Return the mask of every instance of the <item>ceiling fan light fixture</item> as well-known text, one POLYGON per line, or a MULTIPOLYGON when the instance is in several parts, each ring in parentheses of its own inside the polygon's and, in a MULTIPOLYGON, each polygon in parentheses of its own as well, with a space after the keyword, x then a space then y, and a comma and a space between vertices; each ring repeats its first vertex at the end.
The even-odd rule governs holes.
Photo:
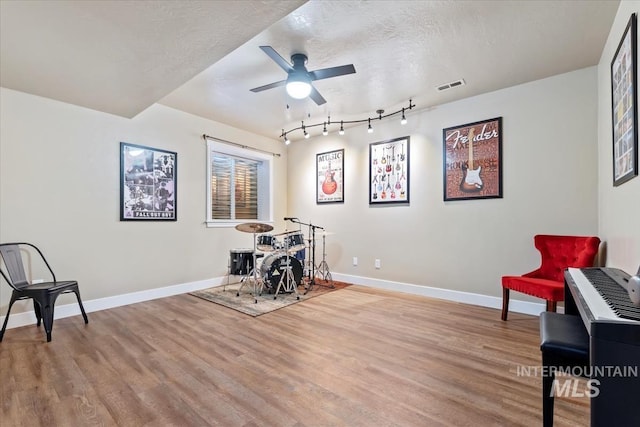
POLYGON ((290 74, 287 80, 286 86, 286 90, 289 95, 290 96, 295 99, 303 99, 309 96, 312 88, 308 76, 304 74, 295 72, 290 74))

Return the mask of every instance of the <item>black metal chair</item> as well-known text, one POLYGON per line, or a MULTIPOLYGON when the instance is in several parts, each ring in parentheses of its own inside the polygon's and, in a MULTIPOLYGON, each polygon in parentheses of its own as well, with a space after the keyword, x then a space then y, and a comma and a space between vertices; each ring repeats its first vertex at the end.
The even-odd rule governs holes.
POLYGON ((13 289, 11 298, 0 335, 0 342, 2 341, 7 324, 11 308, 15 301, 25 299, 32 299, 38 328, 43 320, 47 338, 47 342, 51 342, 51 334, 53 325, 55 301, 60 294, 71 292, 75 293, 85 324, 89 323, 81 299, 77 281, 57 281, 54 273, 41 251, 31 243, 0 243, 0 255, 7 273, 0 267, 0 273, 13 289), (26 250, 25 245, 35 249, 48 269, 52 277, 52 281, 32 284, 27 279, 23 263, 22 250, 26 250))

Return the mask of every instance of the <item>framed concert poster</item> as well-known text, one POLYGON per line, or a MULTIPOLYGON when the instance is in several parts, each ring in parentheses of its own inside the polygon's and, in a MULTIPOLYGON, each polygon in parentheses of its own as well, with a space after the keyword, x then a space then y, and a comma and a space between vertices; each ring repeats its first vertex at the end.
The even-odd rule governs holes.
POLYGON ((138 145, 121 142, 120 147, 120 221, 127 221, 136 220, 141 221, 177 221, 177 153, 138 145))
POLYGON ((409 162, 410 137, 404 137, 381 142, 371 143, 369 146, 369 204, 388 204, 401 203, 408 204, 410 199, 409 162))
POLYGON ((344 149, 341 149, 333 151, 316 154, 316 204, 333 203, 339 203, 344 202, 344 149))
POLYGON ((618 186, 638 175, 638 141, 637 118, 637 86, 636 15, 632 13, 611 64, 612 115, 613 133, 613 185, 618 186))
POLYGON ((443 129, 443 167, 444 201, 496 198, 502 198, 502 117, 495 118, 443 129))

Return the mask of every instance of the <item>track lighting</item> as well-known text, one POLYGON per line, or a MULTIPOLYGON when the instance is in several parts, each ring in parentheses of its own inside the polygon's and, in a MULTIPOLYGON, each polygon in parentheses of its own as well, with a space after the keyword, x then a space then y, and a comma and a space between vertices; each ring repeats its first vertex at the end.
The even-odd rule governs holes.
MULTIPOLYGON (((401 125, 407 124, 407 120, 405 114, 407 110, 412 110, 415 106, 410 98, 408 107, 405 107, 391 113, 384 115, 384 110, 380 109, 376 110, 377 116, 356 120, 343 120, 339 121, 340 125, 339 132, 340 135, 344 135, 345 131, 344 128, 344 124, 364 123, 368 123, 367 132, 372 134, 373 130, 371 122, 373 120, 381 120, 401 113, 401 125)), ((306 129, 310 127, 322 126, 322 134, 326 136, 328 133, 328 127, 333 124, 337 125, 339 123, 335 121, 331 122, 330 115, 325 122, 315 124, 305 125, 303 121, 300 127, 294 128, 287 131, 283 130, 281 136, 287 144, 289 140, 287 136, 288 133, 298 130, 302 130, 305 139, 310 137, 310 136, 306 129)))

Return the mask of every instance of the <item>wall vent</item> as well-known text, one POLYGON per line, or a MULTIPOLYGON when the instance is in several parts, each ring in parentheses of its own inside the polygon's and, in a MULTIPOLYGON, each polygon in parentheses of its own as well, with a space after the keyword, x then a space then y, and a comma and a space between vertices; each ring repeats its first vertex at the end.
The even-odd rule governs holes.
POLYGON ((455 81, 437 86, 436 88, 438 91, 442 91, 456 87, 460 86, 465 85, 465 81, 462 79, 460 79, 455 81))

